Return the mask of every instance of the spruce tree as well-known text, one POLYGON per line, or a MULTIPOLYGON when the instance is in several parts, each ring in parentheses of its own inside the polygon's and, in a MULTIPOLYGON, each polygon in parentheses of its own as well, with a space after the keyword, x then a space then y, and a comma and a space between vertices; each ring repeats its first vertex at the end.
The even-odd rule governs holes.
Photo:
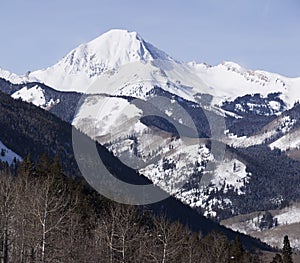
POLYGON ((31 159, 31 155, 29 153, 23 160, 18 168, 18 174, 23 177, 28 177, 33 175, 34 173, 34 165, 31 159))
POLYGON ((293 252, 292 254, 292 248, 291 248, 288 236, 286 236, 288 235, 284 236, 284 243, 282 252, 283 256, 283 263, 293 263, 292 256, 293 252))

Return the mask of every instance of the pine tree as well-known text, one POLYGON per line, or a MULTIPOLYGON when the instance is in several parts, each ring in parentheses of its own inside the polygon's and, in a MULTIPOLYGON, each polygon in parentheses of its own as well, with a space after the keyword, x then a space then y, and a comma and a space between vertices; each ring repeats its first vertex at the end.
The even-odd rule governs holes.
POLYGON ((1 156, 4 157, 5 155, 5 149, 2 148, 1 151, 1 156))
POLYGON ((34 165, 32 161, 31 160, 31 154, 27 155, 21 163, 18 169, 18 173, 20 176, 27 177, 32 176, 34 172, 34 165))
POLYGON ((293 263, 292 256, 293 252, 292 254, 292 248, 291 248, 288 236, 286 236, 288 235, 284 236, 284 244, 282 253, 283 255, 283 263, 293 263))

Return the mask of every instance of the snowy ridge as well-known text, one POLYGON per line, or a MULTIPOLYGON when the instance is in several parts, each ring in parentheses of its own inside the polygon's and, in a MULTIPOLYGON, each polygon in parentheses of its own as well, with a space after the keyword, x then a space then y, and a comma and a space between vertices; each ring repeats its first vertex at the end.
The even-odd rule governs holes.
POLYGON ((281 97, 284 102, 286 102, 289 108, 300 98, 300 95, 298 91, 300 84, 300 78, 290 78, 282 76, 278 74, 264 71, 255 71, 246 69, 235 63, 226 61, 216 66, 209 66, 206 64, 199 64, 192 62, 187 63, 191 70, 205 82, 211 89, 210 94, 223 99, 223 100, 234 100, 236 97, 245 95, 258 93, 266 96, 271 93, 279 92, 282 93, 281 97))
POLYGON ((86 98, 74 119, 72 124, 83 132, 87 134, 91 137, 98 140, 103 143, 107 142, 107 140, 113 141, 121 137, 125 137, 129 134, 143 130, 147 128, 139 121, 142 111, 124 99, 108 97, 104 95, 91 95, 86 98))
POLYGON ((26 82, 27 78, 24 76, 19 76, 16 74, 10 72, 6 70, 0 68, 0 78, 2 78, 9 81, 14 84, 18 84, 26 82))

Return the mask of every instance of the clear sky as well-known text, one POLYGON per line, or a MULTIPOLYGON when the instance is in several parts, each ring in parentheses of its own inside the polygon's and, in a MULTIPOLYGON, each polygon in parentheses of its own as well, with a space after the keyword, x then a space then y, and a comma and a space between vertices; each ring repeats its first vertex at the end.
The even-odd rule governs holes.
POLYGON ((22 75, 29 70, 34 70, 44 68, 55 63, 71 50, 80 44, 88 41, 113 28, 127 29, 131 31, 136 31, 147 41, 153 44, 178 60, 204 62, 215 65, 225 60, 236 62, 247 68, 254 69, 261 69, 279 73, 287 76, 300 77, 300 0, 189 0, 181 1, 153 0, 149 1, 137 0, 26 0, 0 0, 0 23, 1 27, 0 36, 0 67, 22 75))

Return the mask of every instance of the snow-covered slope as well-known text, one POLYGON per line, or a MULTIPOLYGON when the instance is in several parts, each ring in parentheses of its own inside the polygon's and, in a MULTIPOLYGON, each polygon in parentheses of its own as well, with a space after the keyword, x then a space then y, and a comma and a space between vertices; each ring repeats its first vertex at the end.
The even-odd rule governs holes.
POLYGON ((300 248, 299 230, 300 220, 300 207, 299 203, 295 203, 290 206, 282 209, 270 211, 271 217, 273 221, 273 225, 271 224, 267 227, 263 227, 262 223, 265 212, 260 211, 245 215, 241 215, 231 218, 225 220, 220 223, 234 230, 246 234, 259 238, 266 243, 275 247, 282 247, 282 240, 284 235, 288 235, 291 242, 291 246, 299 250, 300 248))
MULTIPOLYGON (((148 109, 142 101, 128 100, 124 97, 114 97, 106 95, 91 94, 85 98, 74 119, 73 125, 82 131, 103 144, 111 151, 125 164, 135 169, 150 179, 156 184, 185 203, 193 207, 203 209, 205 215, 215 217, 220 209, 228 209, 234 214, 231 197, 236 198, 245 194, 243 189, 251 177, 250 173, 246 171, 246 165, 237 159, 228 158, 223 162, 217 161, 206 144, 208 140, 204 139, 182 137, 178 138, 170 133, 141 121, 145 115, 151 115, 151 112, 146 113, 148 109), (207 171, 206 167, 208 163, 215 163, 207 171), (221 193, 212 198, 212 194, 217 192, 221 193), (221 197, 223 193, 227 194, 226 198, 221 197)), ((166 108, 167 114, 171 118, 176 119, 176 106, 174 113, 171 108, 166 108)), ((171 105, 175 105, 175 101, 171 100, 171 105)))
POLYGON ((41 106, 45 104, 45 98, 42 89, 36 85, 36 86, 33 87, 29 89, 26 87, 23 88, 16 92, 11 95, 14 99, 16 99, 20 98, 25 101, 30 102, 37 106, 41 106))
POLYGON ((8 162, 8 164, 12 164, 14 161, 15 160, 22 160, 22 158, 14 152, 11 150, 0 141, 0 160, 4 162, 8 162))
MULTIPOLYGON (((269 123, 260 131, 256 134, 252 136, 246 137, 248 136, 243 136, 239 137, 233 134, 227 133, 227 138, 223 140, 226 144, 231 145, 235 147, 248 147, 254 145, 259 145, 264 143, 268 143, 271 149, 278 148, 283 150, 289 148, 294 148, 298 145, 296 141, 294 144, 295 146, 293 147, 293 143, 291 143, 291 138, 296 139, 296 136, 290 135, 290 131, 292 130, 294 125, 296 124, 296 120, 288 115, 284 116, 285 115, 280 115, 273 121, 269 123), (272 142, 273 139, 278 139, 274 142, 272 142)), ((291 133, 294 134, 298 133, 291 133)))
POLYGON ((277 140, 269 145, 271 149, 275 149, 276 148, 281 150, 284 151, 292 149, 299 149, 300 147, 300 129, 297 129, 281 137, 277 140))
POLYGON ((139 121, 142 111, 132 104, 129 103, 126 99, 114 97, 110 97, 103 95, 90 95, 84 100, 75 117, 72 124, 83 132, 87 134, 94 139, 96 139, 102 143, 106 143, 108 141, 113 141, 148 128, 139 121))
POLYGON ((209 66, 206 64, 198 64, 194 62, 188 63, 190 70, 194 72, 200 78, 211 88, 210 94, 228 100, 232 100, 239 96, 242 96, 246 94, 253 94, 258 93, 266 96, 271 93, 279 92, 282 93, 281 98, 287 103, 289 107, 292 107, 295 101, 299 100, 300 96, 299 90, 300 84, 300 78, 288 78, 275 73, 257 70, 255 71, 244 68, 233 62, 226 61, 216 66, 209 66))
POLYGON ((29 88, 26 86, 15 92, 10 96, 14 98, 15 99, 22 99, 22 100, 33 104, 44 109, 48 109, 54 105, 54 104, 59 103, 59 100, 55 101, 52 99, 51 98, 48 102, 46 99, 44 93, 45 91, 38 85, 36 85, 30 88, 29 88))
POLYGON ((39 70, 31 73, 30 76, 38 79, 42 81, 46 84, 60 90, 65 90, 85 91, 94 80, 105 72, 115 70, 120 67, 127 64, 137 62, 147 63, 156 59, 173 61, 173 59, 166 54, 145 41, 135 32, 130 32, 126 30, 112 30, 87 43, 81 45, 70 52, 60 61, 55 65, 44 70, 39 70))

